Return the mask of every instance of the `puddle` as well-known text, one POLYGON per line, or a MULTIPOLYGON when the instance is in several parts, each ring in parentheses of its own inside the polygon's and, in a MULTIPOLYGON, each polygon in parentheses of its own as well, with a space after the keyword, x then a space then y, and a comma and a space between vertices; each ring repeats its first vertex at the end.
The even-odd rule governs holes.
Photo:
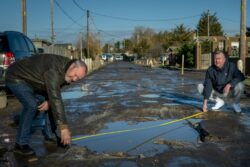
MULTIPOLYGON (((74 141, 74 143, 79 145, 88 147, 92 151, 108 153, 118 152, 122 152, 126 153, 130 155, 139 155, 141 154, 147 157, 151 157, 157 154, 167 151, 170 148, 166 145, 162 144, 155 144, 154 142, 160 139, 163 139, 169 141, 175 141, 186 142, 197 143, 197 139, 199 135, 195 130, 188 125, 186 121, 182 121, 167 125, 167 126, 152 127, 152 126, 156 126, 173 120, 170 119, 166 120, 157 120, 144 122, 140 122, 136 124, 130 124, 124 121, 114 122, 109 123, 105 124, 105 128, 97 133, 102 133, 118 131, 136 129, 138 130, 127 132, 106 135, 88 138, 82 140, 74 141), (139 130, 137 128, 143 128, 139 130), (151 128, 144 128, 146 127, 150 127, 151 128)), ((191 123, 196 123, 200 121, 199 119, 190 119, 191 123)), ((74 137, 79 137, 78 135, 74 137)))
POLYGON ((105 161, 104 166, 112 166, 127 167, 138 167, 138 166, 136 162, 128 161, 108 161, 110 162, 106 162, 105 161))
POLYGON ((112 96, 114 97, 123 97, 125 95, 119 94, 115 95, 112 96))
POLYGON ((110 87, 112 84, 112 82, 107 82, 103 84, 103 87, 110 87))
POLYGON ((108 98, 112 96, 107 95, 101 95, 96 97, 101 98, 108 98))
POLYGON ((194 98, 189 96, 186 96, 182 94, 170 93, 164 93, 166 94, 162 94, 161 97, 161 98, 169 100, 173 101, 172 102, 172 104, 185 104, 189 105, 196 106, 198 107, 203 105, 203 103, 201 99, 194 98))
POLYGON ((141 97, 148 98, 159 98, 161 96, 157 94, 143 94, 145 95, 140 95, 141 97))
POLYGON ((174 106, 179 105, 181 104, 175 103, 164 103, 163 106, 174 106))
POLYGON ((248 132, 250 132, 250 115, 249 114, 246 114, 242 115, 240 119, 242 121, 240 122, 244 122, 243 123, 246 127, 248 132))
POLYGON ((80 91, 73 91, 63 92, 61 93, 62 97, 64 100, 71 99, 75 99, 80 98, 84 96, 91 95, 92 93, 85 92, 78 90, 80 91))
POLYGON ((172 160, 167 164, 165 165, 167 166, 176 167, 183 166, 181 165, 186 166, 198 166, 196 165, 201 166, 205 166, 209 165, 207 163, 202 161, 203 160, 197 160, 191 157, 186 156, 183 156, 179 157, 173 158, 173 160, 172 160))
POLYGON ((121 105, 127 107, 140 107, 140 104, 139 104, 134 101, 124 101, 120 102, 121 105))
POLYGON ((150 100, 145 100, 142 102, 147 103, 158 103, 158 101, 150 100))
POLYGON ((100 111, 100 106, 102 105, 106 105, 111 102, 107 101, 102 101, 100 102, 79 102, 77 103, 75 102, 70 105, 65 106, 65 110, 71 112, 77 111, 80 112, 95 112, 98 108, 100 111))

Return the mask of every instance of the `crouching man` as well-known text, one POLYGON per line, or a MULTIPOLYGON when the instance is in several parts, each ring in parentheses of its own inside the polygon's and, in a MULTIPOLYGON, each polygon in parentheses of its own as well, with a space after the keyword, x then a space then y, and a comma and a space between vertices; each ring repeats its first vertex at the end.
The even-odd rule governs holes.
POLYGON ((48 54, 39 55, 39 54, 16 62, 9 67, 6 73, 6 85, 12 92, 22 105, 22 109, 19 122, 19 125, 16 137, 16 143, 14 148, 14 152, 26 155, 30 155, 35 154, 34 150, 29 145, 32 130, 32 126, 38 109, 40 112, 49 111, 50 120, 53 120, 52 126, 55 127, 51 130, 54 132, 56 127, 58 129, 61 140, 60 142, 64 145, 69 145, 71 141, 71 134, 66 119, 60 89, 63 85, 80 80, 87 74, 87 67, 85 63, 79 60, 71 60, 63 56, 48 54), (37 99, 37 95, 43 96, 45 100, 40 105, 37 99))
POLYGON ((199 84, 198 87, 198 92, 204 96, 203 105, 203 112, 207 112, 208 108, 207 106, 208 100, 215 102, 215 104, 212 108, 212 110, 218 110, 225 104, 224 100, 227 98, 232 98, 233 102, 232 106, 235 112, 241 112, 240 102, 240 98, 244 91, 244 84, 243 82, 245 79, 244 75, 242 74, 234 63, 228 61, 225 53, 221 51, 216 51, 214 54, 214 64, 207 69, 204 84, 199 84))

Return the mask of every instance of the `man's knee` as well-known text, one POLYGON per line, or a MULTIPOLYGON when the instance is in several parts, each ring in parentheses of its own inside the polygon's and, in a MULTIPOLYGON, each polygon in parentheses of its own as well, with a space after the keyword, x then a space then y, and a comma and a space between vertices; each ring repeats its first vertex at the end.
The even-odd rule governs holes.
POLYGON ((203 94, 204 86, 203 84, 198 84, 197 87, 198 92, 201 94, 203 94))
POLYGON ((243 82, 239 82, 239 84, 238 82, 234 88, 234 91, 237 92, 244 92, 244 87, 245 87, 243 82))

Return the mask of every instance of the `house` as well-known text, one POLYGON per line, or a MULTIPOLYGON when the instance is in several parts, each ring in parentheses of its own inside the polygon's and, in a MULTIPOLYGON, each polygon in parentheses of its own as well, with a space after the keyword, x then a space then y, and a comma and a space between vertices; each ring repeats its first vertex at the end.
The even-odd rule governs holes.
POLYGON ((37 38, 33 39, 32 40, 32 41, 36 48, 39 54, 40 53, 44 53, 44 48, 50 46, 52 43, 44 39, 40 39, 37 38))
POLYGON ((56 44, 52 44, 52 43, 46 40, 42 39, 40 39, 36 38, 32 40, 39 54, 40 53, 48 53, 60 55, 68 57, 72 59, 73 58, 78 58, 77 53, 76 55, 75 49, 71 43, 65 43, 59 44, 61 43, 56 44))

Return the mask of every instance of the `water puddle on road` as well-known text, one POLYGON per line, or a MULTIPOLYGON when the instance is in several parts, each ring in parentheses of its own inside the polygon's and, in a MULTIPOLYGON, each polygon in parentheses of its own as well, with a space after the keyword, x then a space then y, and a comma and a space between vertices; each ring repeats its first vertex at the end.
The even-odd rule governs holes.
POLYGON ((242 114, 241 115, 240 119, 242 123, 246 126, 248 132, 250 132, 250 115, 248 114, 244 114, 246 113, 242 114))
MULTIPOLYGON (((175 104, 185 104, 198 107, 201 106, 202 106, 203 103, 201 99, 196 98, 188 96, 182 94, 174 93, 164 93, 166 94, 161 94, 160 98, 166 99, 172 101, 172 103, 170 103, 170 105, 175 104)), ((164 104, 167 105, 167 104, 168 103, 164 104)))
POLYGON ((164 103, 163 106, 176 106, 181 104, 175 103, 164 103))
POLYGON ((145 100, 141 102, 148 103, 158 103, 158 101, 152 100, 145 100))
POLYGON ((208 163, 202 160, 198 160, 194 158, 186 156, 179 156, 181 157, 176 157, 171 160, 168 164, 164 164, 167 166, 175 167, 184 166, 197 166, 194 164, 199 164, 201 166, 215 166, 211 164, 208 165, 208 163))
POLYGON ((157 94, 144 94, 139 96, 142 96, 140 97, 149 98, 159 98, 161 96, 157 94))
MULTIPOLYGON (((108 134, 101 136, 97 136, 74 141, 74 143, 78 145, 85 146, 92 151, 95 151, 101 153, 106 153, 123 152, 129 155, 142 155, 146 157, 151 157, 155 155, 169 150, 169 146, 166 144, 157 144, 158 140, 181 142, 190 143, 196 144, 199 134, 185 121, 175 122, 175 123, 163 126, 159 126, 159 125, 173 120, 170 119, 166 120, 159 120, 153 121, 141 122, 134 124, 130 124, 124 121, 113 122, 105 124, 105 128, 99 131, 98 133, 107 133, 112 132, 123 131, 118 133, 108 134), (124 130, 131 130, 125 132, 124 130)), ((190 119, 191 123, 196 123, 200 121, 199 119, 190 119)), ((74 136, 77 138, 82 136, 74 136)))
POLYGON ((76 112, 74 111, 83 112, 90 112, 97 111, 99 107, 100 109, 102 105, 103 106, 104 106, 110 103, 109 101, 100 101, 98 102, 83 102, 85 103, 79 102, 75 102, 70 105, 65 106, 65 110, 69 112, 76 112))
POLYGON ((63 100, 74 99, 80 98, 84 96, 91 95, 91 93, 89 92, 85 92, 78 90, 80 91, 73 91, 63 92, 61 93, 63 100))

